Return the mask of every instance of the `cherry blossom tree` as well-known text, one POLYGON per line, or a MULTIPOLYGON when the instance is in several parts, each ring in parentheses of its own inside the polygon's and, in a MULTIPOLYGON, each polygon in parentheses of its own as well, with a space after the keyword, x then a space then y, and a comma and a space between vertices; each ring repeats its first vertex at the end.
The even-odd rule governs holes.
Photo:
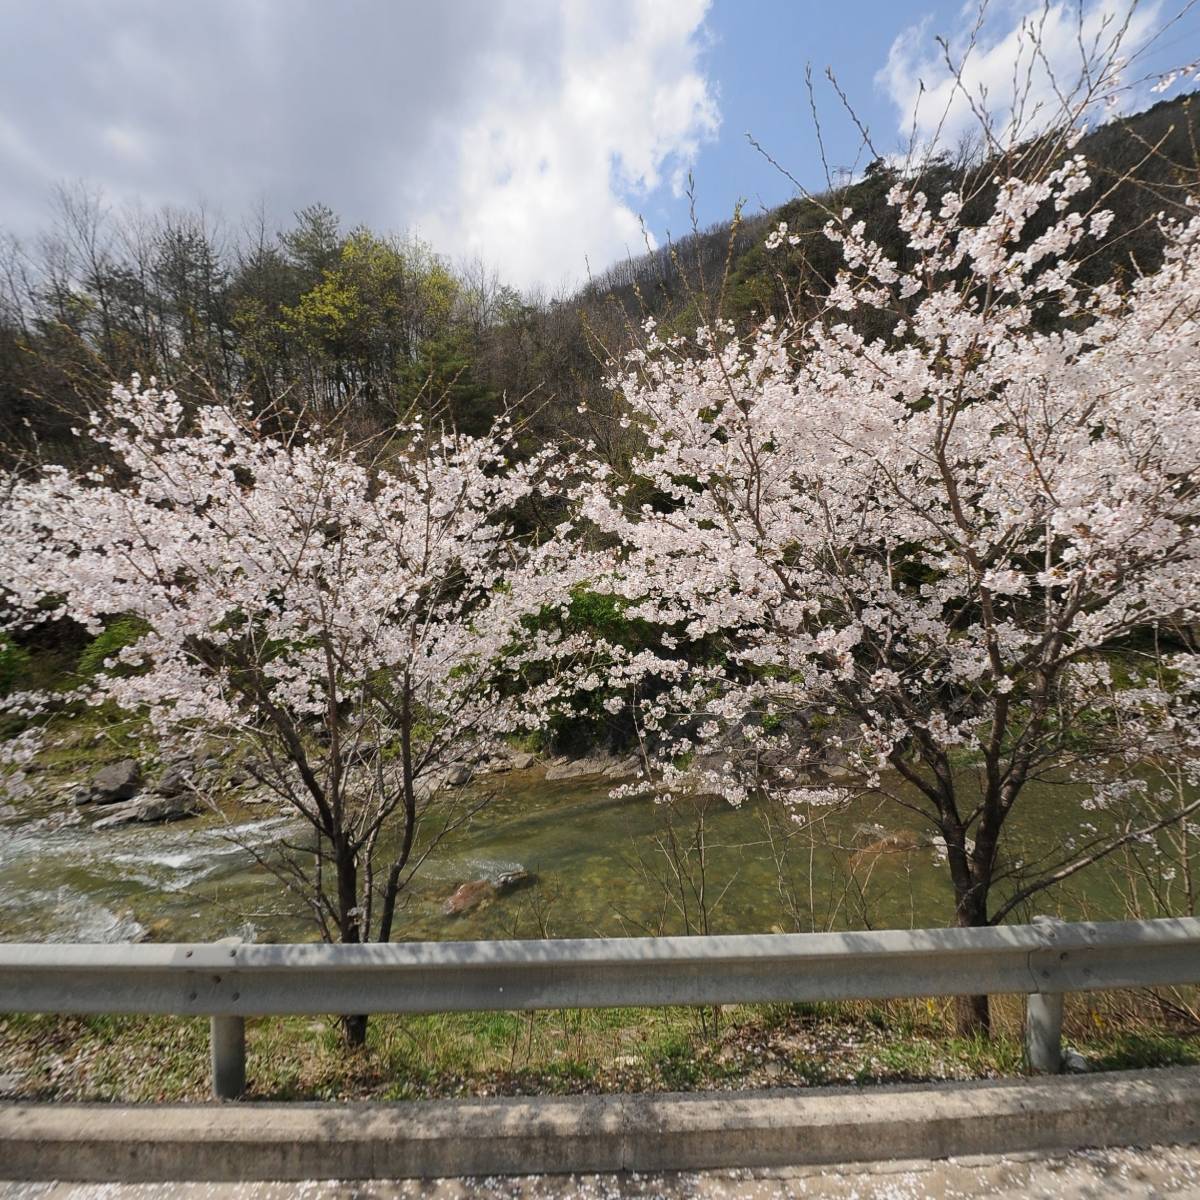
MULTIPOLYGON (((467 767, 509 733, 533 727, 555 684, 515 690, 504 681, 540 640, 523 619, 557 598, 558 577, 539 568, 539 555, 514 538, 506 515, 565 467, 551 449, 517 463, 506 425, 481 438, 456 437, 410 424, 371 459, 321 435, 269 436, 245 410, 212 404, 190 415, 172 393, 133 385, 114 389, 111 403, 86 432, 107 450, 109 466, 78 478, 60 466, 10 480, 0 511, 0 569, 8 599, 8 626, 67 616, 95 631, 114 613, 140 617, 148 631, 118 654, 124 670, 102 673, 83 698, 142 714, 160 745, 177 750, 245 754, 251 771, 309 824, 312 840, 284 855, 252 849, 294 889, 329 941, 389 940, 395 926, 398 898, 427 854, 470 806, 433 803, 448 766, 467 767)), ((10 696, 8 709, 30 713, 49 697, 10 696)), ((9 748, 16 765, 33 753, 29 736, 9 748)), ((358 1018, 351 1036, 362 1039, 366 1018, 358 1018)))
MULTIPOLYGON (((945 851, 958 925, 1002 922, 1043 889, 1195 810, 1200 773, 1200 660, 1183 630, 1200 612, 1200 219, 1161 220, 1166 255, 1157 271, 1120 284, 1081 285, 1076 265, 1108 231, 1110 214, 1072 203, 1090 186, 1086 163, 1068 153, 1051 169, 996 178, 989 210, 969 221, 963 194, 930 197, 901 175, 888 196, 906 241, 902 256, 890 257, 849 210, 832 214, 823 234, 841 246, 842 266, 813 318, 766 322, 744 339, 720 321, 702 326, 694 342, 654 330, 612 379, 645 441, 627 479, 608 474, 580 490, 580 520, 616 546, 604 585, 662 633, 662 652, 633 657, 609 645, 610 677, 630 684, 659 794, 714 791, 735 802, 763 793, 802 811, 877 791, 925 821, 945 851), (1004 854, 1005 834, 1031 780, 1056 781, 1082 795, 1078 835, 1023 864, 1004 854)), ((983 996, 962 1008, 964 1029, 987 1025, 983 996)), ((767 242, 778 254, 798 239, 781 225, 767 242)))

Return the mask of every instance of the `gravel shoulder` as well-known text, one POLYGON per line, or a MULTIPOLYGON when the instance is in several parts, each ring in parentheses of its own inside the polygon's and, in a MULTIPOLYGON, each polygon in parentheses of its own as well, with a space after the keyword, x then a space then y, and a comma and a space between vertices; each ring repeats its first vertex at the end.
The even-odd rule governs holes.
POLYGON ((132 1184, 0 1183, 0 1200, 418 1200, 464 1200, 478 1196, 504 1200, 617 1200, 624 1197, 669 1200, 790 1200, 793 1196, 837 1200, 910 1200, 994 1197, 1018 1200, 1091 1200, 1098 1197, 1200 1197, 1200 1144, 969 1158, 754 1171, 385 1181, 224 1184, 202 1183, 132 1184))

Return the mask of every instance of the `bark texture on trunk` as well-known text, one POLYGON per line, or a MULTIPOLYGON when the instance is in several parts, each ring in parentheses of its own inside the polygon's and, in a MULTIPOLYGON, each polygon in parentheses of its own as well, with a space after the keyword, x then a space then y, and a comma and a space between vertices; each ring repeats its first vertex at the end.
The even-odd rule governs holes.
MULTIPOLYGON (((343 845, 336 848, 336 858, 340 934, 343 944, 355 944, 363 941, 358 912, 358 862, 353 851, 343 845)), ((368 1014, 343 1015, 341 1017, 344 1039, 349 1047, 358 1048, 365 1046, 368 1020, 368 1014)))
MULTIPOLYGON (((990 1008, 988 995, 966 995, 955 997, 955 1023, 958 1036, 966 1038, 978 1037, 987 1038, 990 1033, 990 1008)), ((966 894, 957 897, 956 908, 956 924, 963 928, 981 928, 987 926, 986 901, 980 897, 981 889, 976 887, 966 894)))
POLYGON ((365 1046, 368 1021, 368 1016, 364 1014, 357 1015, 345 1015, 341 1017, 344 1038, 348 1046, 356 1049, 365 1046))
POLYGON ((987 1038, 990 1033, 990 1012, 989 997, 985 995, 967 995, 955 997, 955 1024, 958 1035, 965 1038, 987 1038))

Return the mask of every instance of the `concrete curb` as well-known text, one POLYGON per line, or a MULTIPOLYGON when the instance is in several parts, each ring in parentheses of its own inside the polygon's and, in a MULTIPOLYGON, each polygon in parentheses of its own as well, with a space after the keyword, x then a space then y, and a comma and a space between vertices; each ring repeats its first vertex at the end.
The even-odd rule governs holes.
POLYGON ((30 1104, 0 1104, 0 1179, 103 1181, 356 1179, 754 1167, 971 1155, 1200 1140, 1200 1068, 1176 1068, 1089 1076, 861 1089, 498 1099, 376 1104, 270 1104, 137 1106, 30 1104))

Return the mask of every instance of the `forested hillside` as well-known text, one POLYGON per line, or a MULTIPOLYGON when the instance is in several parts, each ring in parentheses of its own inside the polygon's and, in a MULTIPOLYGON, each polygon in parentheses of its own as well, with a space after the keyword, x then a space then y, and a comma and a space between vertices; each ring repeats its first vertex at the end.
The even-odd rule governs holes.
MULTIPOLYGON (((631 323, 653 314, 663 328, 689 334, 702 316, 724 315, 745 329, 801 300, 818 306, 840 250, 821 232, 830 212, 850 207, 882 245, 899 253, 902 241, 885 198, 895 173, 877 159, 859 181, 837 193, 789 201, 770 213, 746 214, 613 266, 572 296, 520 295, 481 264, 455 263, 453 247, 431 247, 409 237, 343 226, 336 214, 318 203, 297 213, 290 227, 278 233, 262 221, 238 225, 195 211, 118 211, 82 187, 59 191, 42 237, 30 244, 4 243, 0 274, 0 445, 8 461, 23 455, 70 461, 82 445, 70 433, 115 380, 155 375, 187 398, 245 395, 259 411, 336 420, 357 436, 385 429, 414 405, 444 411, 462 430, 477 431, 506 403, 521 408, 534 443, 543 429, 594 438, 603 453, 618 453, 602 361, 628 344, 631 323), (784 255, 764 252, 764 239, 783 220, 795 240, 784 255)), ((1160 239, 1153 216, 1178 209, 1197 164, 1197 111, 1190 96, 1101 127, 1079 143, 1095 180, 1089 201, 1102 197, 1127 235, 1108 242, 1083 264, 1091 282, 1155 267, 1160 239)), ((936 196, 956 179, 981 212, 990 204, 988 163, 955 162, 945 157, 925 166, 927 191, 936 196)))

